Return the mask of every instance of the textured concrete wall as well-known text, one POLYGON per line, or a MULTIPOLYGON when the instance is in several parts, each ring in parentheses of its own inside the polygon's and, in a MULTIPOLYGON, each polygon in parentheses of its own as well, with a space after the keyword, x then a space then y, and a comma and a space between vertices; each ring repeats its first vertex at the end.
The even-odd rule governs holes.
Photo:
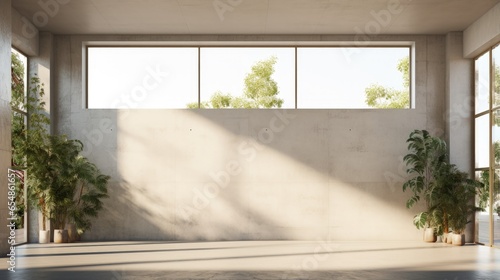
POLYGON ((20 14, 16 9, 12 9, 12 44, 15 48, 23 53, 28 56, 37 56, 39 51, 39 32, 37 28, 25 17, 20 14))
MULTIPOLYGON (((447 140, 450 157, 450 162, 456 164, 459 169, 470 174, 473 178, 473 141, 474 137, 473 126, 474 102, 473 87, 473 59, 468 59, 463 57, 463 32, 453 32, 446 35, 446 92, 447 140)), ((471 220, 466 231, 466 242, 474 242, 474 227, 475 229, 474 215, 471 215, 471 220)))
POLYGON ((463 57, 472 58, 485 51, 494 44, 500 42, 500 3, 491 9, 484 15, 475 22, 464 31, 464 36, 463 57))
MULTIPOLYGON (((30 77, 38 76, 44 87, 45 93, 43 100, 46 104, 45 107, 51 118, 53 118, 51 111, 52 106, 51 101, 52 84, 51 81, 54 77, 51 71, 54 56, 53 54, 54 48, 53 44, 54 38, 52 34, 47 32, 41 32, 39 35, 39 44, 38 42, 39 50, 38 55, 30 58, 28 72, 30 77)), ((42 216, 35 208, 31 208, 29 213, 28 232, 28 241, 34 243, 38 243, 39 230, 42 226, 42 216)), ((48 228, 50 228, 50 221, 47 221, 48 228)), ((46 129, 50 130, 51 126, 46 129)))
POLYGON ((423 233, 412 226, 412 217, 418 209, 407 210, 404 205, 408 195, 400 190, 405 175, 402 157, 406 152, 406 138, 413 129, 427 129, 442 137, 445 132, 445 36, 379 36, 376 40, 399 41, 414 41, 416 49, 416 109, 406 110, 85 110, 83 104, 82 42, 108 40, 295 40, 354 41, 353 36, 211 36, 55 36, 55 79, 52 87, 53 113, 57 115, 56 130, 84 141, 89 158, 105 173, 111 175, 110 198, 105 201, 105 208, 94 222, 93 230, 85 234, 85 240, 131 240, 136 239, 171 240, 293 239, 332 238, 338 240, 418 240, 423 233))
POLYGON ((10 232, 6 225, 8 224, 7 194, 8 192, 7 175, 8 169, 11 164, 11 111, 10 107, 11 91, 11 13, 11 0, 0 1, 0 222, 0 253, 3 257, 7 253, 10 246, 7 242, 7 238, 10 232))
POLYGON ((473 59, 468 59, 463 57, 463 36, 462 32, 453 32, 446 35, 446 83, 447 127, 447 139, 450 156, 450 161, 455 164, 462 170, 468 172, 472 172, 473 164, 472 146, 473 132, 474 97, 473 92, 473 59))

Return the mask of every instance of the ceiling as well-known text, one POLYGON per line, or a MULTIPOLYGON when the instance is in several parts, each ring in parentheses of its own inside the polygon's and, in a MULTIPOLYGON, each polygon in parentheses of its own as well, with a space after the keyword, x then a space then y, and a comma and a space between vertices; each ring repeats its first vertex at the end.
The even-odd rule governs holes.
POLYGON ((56 34, 359 34, 444 34, 451 31, 462 31, 500 1, 500 0, 54 0, 50 1, 28 0, 12 0, 13 7, 30 20, 42 31, 50 31, 56 34), (45 9, 39 3, 59 3, 45 9))

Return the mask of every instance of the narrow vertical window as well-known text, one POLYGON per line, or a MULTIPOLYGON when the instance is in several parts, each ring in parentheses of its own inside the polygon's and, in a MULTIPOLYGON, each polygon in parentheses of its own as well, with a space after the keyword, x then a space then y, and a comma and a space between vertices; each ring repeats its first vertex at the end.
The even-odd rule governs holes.
POLYGON ((16 243, 27 242, 26 232, 25 228, 26 224, 25 214, 27 209, 25 200, 26 188, 24 183, 26 163, 26 159, 22 155, 20 150, 26 139, 27 119, 28 115, 26 103, 27 101, 27 57, 12 48, 11 63, 12 72, 11 77, 11 98, 12 120, 11 126, 12 152, 11 165, 12 171, 16 178, 15 182, 15 198, 16 206, 15 215, 17 218, 14 222, 19 234, 16 234, 16 243))

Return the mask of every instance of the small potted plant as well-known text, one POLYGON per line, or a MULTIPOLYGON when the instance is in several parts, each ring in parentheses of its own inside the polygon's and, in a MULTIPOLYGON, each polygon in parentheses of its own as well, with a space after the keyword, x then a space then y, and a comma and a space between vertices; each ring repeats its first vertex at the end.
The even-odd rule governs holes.
POLYGON ((440 194, 442 200, 447 200, 446 209, 448 216, 449 226, 453 229, 452 240, 452 244, 455 245, 460 246, 465 244, 465 237, 464 232, 469 221, 467 218, 480 209, 472 203, 472 202, 482 185, 479 181, 472 179, 466 173, 459 171, 454 165, 450 165, 445 174, 446 182, 442 187, 440 194))

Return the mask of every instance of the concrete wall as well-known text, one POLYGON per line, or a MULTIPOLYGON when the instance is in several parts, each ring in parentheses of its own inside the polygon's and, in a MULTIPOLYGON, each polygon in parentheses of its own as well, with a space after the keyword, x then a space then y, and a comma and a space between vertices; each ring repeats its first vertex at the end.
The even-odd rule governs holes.
POLYGON ((12 9, 12 45, 27 56, 37 56, 39 51, 39 32, 37 28, 25 17, 20 14, 16 9, 12 9))
POLYGON ((84 235, 84 240, 222 240, 245 239, 294 239, 331 238, 339 240, 420 240, 422 232, 413 228, 412 217, 418 209, 407 210, 404 203, 409 195, 400 190, 405 175, 402 157, 406 152, 406 138, 413 129, 426 129, 443 137, 445 130, 445 36, 382 36, 374 39, 384 41, 414 41, 416 48, 416 109, 408 110, 132 110, 83 110, 82 55, 82 41, 123 40, 269 40, 281 40, 353 41, 351 36, 232 37, 160 36, 55 36, 55 77, 53 87, 53 114, 57 114, 56 131, 84 141, 89 158, 98 165, 103 172, 112 176, 109 192, 110 196, 92 230, 84 235))
MULTIPOLYGON (((45 95, 42 100, 46 103, 45 107, 51 118, 51 119, 56 117, 51 114, 52 103, 51 105, 52 80, 54 76, 51 71, 54 57, 53 53, 54 49, 53 42, 55 37, 50 33, 46 32, 42 32, 38 35, 39 39, 37 44, 38 50, 38 55, 36 56, 30 57, 28 69, 29 77, 37 76, 43 85, 45 91, 45 95)), ((37 243, 39 235, 39 229, 42 228, 42 216, 36 208, 31 207, 29 212, 28 233, 28 242, 37 243)), ((47 227, 50 228, 50 222, 48 219, 47 223, 47 227)), ((50 131, 52 127, 50 126, 46 128, 50 131)))
MULTIPOLYGON (((468 59, 463 57, 463 32, 453 32, 446 35, 446 93, 447 139, 450 162, 456 164, 459 169, 470 174, 472 178, 474 177, 473 142, 474 137, 473 124, 474 113, 473 82, 473 59, 468 59)), ((469 224, 466 230, 466 242, 474 242, 475 215, 471 215, 469 224)))
POLYGON ((7 206, 7 196, 8 190, 7 171, 11 164, 11 111, 10 107, 11 91, 11 4, 11 0, 0 1, 0 222, 0 255, 5 256, 9 250, 10 246, 7 242, 7 238, 10 232, 6 225, 8 224, 7 218, 9 218, 7 206))
POLYGON ((473 169, 473 155, 472 151, 473 127, 474 102, 473 91, 473 71, 474 67, 472 59, 463 58, 463 36, 462 32, 453 32, 447 34, 446 39, 446 103, 447 109, 446 113, 447 117, 447 140, 450 156, 450 161, 458 166, 460 170, 471 172, 473 169))
POLYGON ((475 22, 464 31, 464 43, 463 56, 467 58, 472 58, 477 56, 481 53, 485 51, 494 44, 500 42, 500 3, 491 9, 484 15, 475 22))

